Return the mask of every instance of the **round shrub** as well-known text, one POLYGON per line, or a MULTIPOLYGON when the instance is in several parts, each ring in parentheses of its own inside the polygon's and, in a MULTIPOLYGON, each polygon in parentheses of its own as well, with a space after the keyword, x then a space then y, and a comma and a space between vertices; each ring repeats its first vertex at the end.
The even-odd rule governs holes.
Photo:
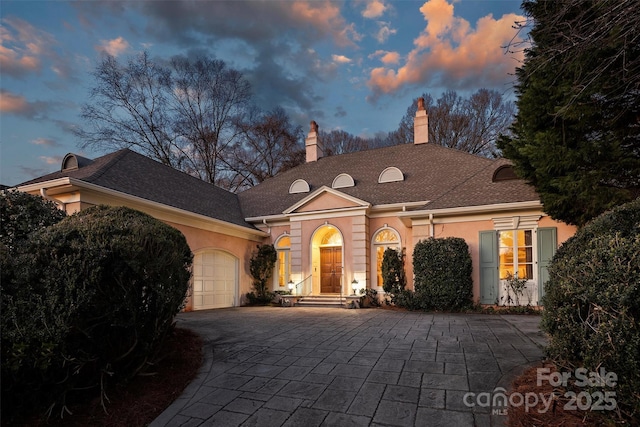
POLYGON ((3 293, 11 293, 9 287, 13 282, 13 261, 16 253, 27 240, 31 233, 43 229, 60 221, 66 216, 65 212, 57 208, 53 202, 46 200, 41 197, 13 190, 0 191, 0 281, 3 293))
POLYGON ((469 307, 472 303, 473 284, 471 275, 472 269, 471 257, 467 243, 461 238, 451 237, 447 238, 430 238, 419 242, 414 248, 413 261, 415 296, 424 310, 459 310, 469 307))
POLYGON ((102 389, 110 382, 126 380, 142 370, 154 356, 172 326, 174 317, 183 306, 191 275, 192 254, 183 235, 177 230, 145 214, 128 208, 99 206, 82 211, 38 233, 33 234, 19 255, 15 279, 18 291, 3 303, 2 328, 2 406, 3 412, 30 406, 64 404, 73 390, 102 389))
POLYGON ((546 292, 544 299, 545 310, 542 317, 542 327, 550 335, 549 356, 562 366, 571 371, 577 368, 585 368, 590 372, 597 372, 602 367, 608 372, 615 372, 619 382, 612 389, 616 394, 616 399, 622 414, 637 421, 640 416, 640 300, 640 198, 600 216, 581 229, 559 248, 549 268, 549 279, 545 286, 546 292))
POLYGON ((15 249, 15 245, 27 240, 28 236, 35 231, 45 228, 58 222, 66 217, 66 213, 56 207, 54 203, 41 197, 13 190, 7 190, 5 191, 0 191, 0 218, 2 219, 0 224, 0 242, 6 246, 10 250, 15 249))

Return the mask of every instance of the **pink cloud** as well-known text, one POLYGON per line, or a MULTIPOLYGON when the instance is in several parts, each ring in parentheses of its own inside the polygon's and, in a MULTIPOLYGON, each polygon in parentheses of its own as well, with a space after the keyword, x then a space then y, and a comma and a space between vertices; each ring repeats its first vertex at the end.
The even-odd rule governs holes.
POLYGON ((374 93, 372 100, 381 95, 395 92, 408 85, 418 84, 443 85, 453 88, 492 86, 503 83, 510 78, 509 74, 514 72, 516 60, 522 60, 522 54, 505 55, 504 48, 514 37, 515 32, 512 27, 515 22, 525 18, 515 14, 507 14, 496 20, 491 14, 479 19, 474 30, 469 22, 454 15, 453 5, 444 0, 429 0, 419 9, 428 23, 425 28, 414 41, 414 47, 406 57, 406 61, 398 68, 386 67, 393 62, 385 62, 381 56, 383 65, 372 70, 367 84, 374 93))
POLYGON ((363 10, 362 15, 363 17, 371 19, 377 18, 383 15, 387 8, 383 1, 376 0, 368 2, 366 8, 363 10))
POLYGON ((400 59, 400 54, 397 52, 378 50, 373 54, 368 56, 370 58, 379 57, 381 62, 384 64, 395 64, 399 63, 400 59))
POLYGON ((0 90, 0 112, 7 113, 19 114, 23 113, 28 112, 30 108, 28 103, 24 97, 9 92, 5 90, 0 90))
POLYGON ((350 46, 354 45, 354 41, 359 41, 362 37, 355 29, 355 24, 347 24, 341 13, 339 6, 332 2, 328 1, 295 1, 289 7, 289 12, 295 20, 306 24, 318 30, 323 34, 327 34, 331 36, 336 44, 340 46, 350 46))
POLYGON ((121 36, 111 40, 101 40, 101 44, 95 47, 98 52, 103 52, 115 57, 127 51, 130 47, 129 43, 121 36))
POLYGON ((389 37, 397 33, 396 29, 390 27, 389 23, 381 21, 377 22, 379 28, 377 32, 373 37, 380 43, 386 42, 389 37))
POLYGON ((3 73, 15 77, 22 77, 24 73, 35 72, 39 72, 42 67, 41 62, 39 57, 46 54, 55 43, 49 34, 39 30, 25 21, 15 18, 4 18, 2 21, 3 25, 0 29, 0 67, 3 73))
POLYGON ((40 137, 30 141, 32 144, 41 146, 50 147, 57 147, 59 144, 54 140, 53 139, 40 137))
POLYGON ((334 54, 333 56, 332 54, 332 60, 337 63, 342 63, 342 64, 346 63, 350 63, 352 60, 349 58, 343 55, 338 55, 334 54))
POLYGON ((14 17, 2 18, 2 27, 0 27, 0 66, 2 73, 15 78, 22 79, 26 74, 35 72, 40 74, 46 66, 60 77, 66 78, 72 75, 75 70, 73 62, 53 36, 23 20, 14 17))
POLYGON ((56 157, 40 156, 39 159, 49 165, 56 165, 61 163, 62 159, 60 156, 56 157))

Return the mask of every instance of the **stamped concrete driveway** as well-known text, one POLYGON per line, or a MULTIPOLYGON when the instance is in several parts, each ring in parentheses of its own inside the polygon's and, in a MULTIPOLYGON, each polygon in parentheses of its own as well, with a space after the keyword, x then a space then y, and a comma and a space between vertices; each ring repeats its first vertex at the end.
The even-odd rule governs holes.
POLYGON ((463 314, 440 314, 371 309, 246 307, 186 313, 178 315, 178 326, 197 331, 205 340, 205 360, 199 374, 179 398, 153 422, 152 426, 436 426, 501 426, 506 417, 492 414, 490 408, 473 404, 476 393, 493 391, 498 385, 507 388, 511 380, 526 367, 542 359, 544 339, 538 328, 540 317, 463 314))

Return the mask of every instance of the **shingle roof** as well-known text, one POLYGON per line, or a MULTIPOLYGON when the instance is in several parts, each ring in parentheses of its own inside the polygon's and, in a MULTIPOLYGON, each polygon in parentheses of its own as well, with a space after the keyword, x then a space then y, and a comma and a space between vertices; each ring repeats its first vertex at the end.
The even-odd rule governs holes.
POLYGON ((255 228, 245 221, 237 195, 155 161, 128 149, 124 149, 103 156, 87 163, 77 169, 56 172, 22 183, 18 187, 62 178, 69 177, 134 196, 242 226, 255 228))
POLYGON ((433 144, 405 144, 396 146, 322 158, 315 162, 306 163, 285 172, 237 195, 169 167, 126 148, 84 163, 77 169, 56 172, 19 184, 23 186, 68 177, 234 224, 254 228, 244 220, 248 218, 282 214, 285 210, 309 195, 305 193, 289 194, 289 186, 297 179, 303 179, 309 183, 311 192, 325 186, 330 187, 336 176, 344 172, 354 178, 355 186, 337 190, 375 205, 429 201, 421 209, 441 209, 540 200, 535 190, 522 180, 492 181, 494 171, 509 161, 504 159, 492 160, 433 144), (380 172, 389 167, 397 167, 403 172, 404 181, 378 184, 380 172))
POLYGON ((400 145, 324 158, 296 167, 239 194, 244 213, 248 218, 279 214, 308 195, 308 193, 288 194, 289 186, 297 179, 303 179, 309 183, 311 192, 323 186, 331 187, 333 179, 341 173, 348 173, 355 181, 355 187, 339 188, 340 191, 376 205, 410 202, 429 201, 423 208, 428 209, 438 209, 465 206, 478 206, 490 204, 540 200, 534 189, 521 180, 492 182, 493 171, 508 162, 504 159, 492 160, 434 144, 405 144, 400 145), (379 184, 378 177, 383 170, 391 165, 398 168, 404 173, 404 181, 379 184))
POLYGON ((469 206, 477 206, 506 203, 533 201, 539 201, 539 197, 534 188, 521 179, 517 179, 493 182, 492 179, 495 171, 501 166, 512 163, 505 159, 498 159, 467 179, 452 187, 446 192, 426 206, 427 209, 442 209, 469 206))

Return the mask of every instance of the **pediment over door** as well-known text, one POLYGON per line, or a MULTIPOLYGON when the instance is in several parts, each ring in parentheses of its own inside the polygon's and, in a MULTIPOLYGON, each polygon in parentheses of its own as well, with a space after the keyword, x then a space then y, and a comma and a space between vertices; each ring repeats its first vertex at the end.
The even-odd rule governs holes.
POLYGON ((307 213, 314 212, 350 209, 357 208, 366 208, 370 207, 370 203, 325 186, 319 189, 284 211, 285 214, 307 213))

